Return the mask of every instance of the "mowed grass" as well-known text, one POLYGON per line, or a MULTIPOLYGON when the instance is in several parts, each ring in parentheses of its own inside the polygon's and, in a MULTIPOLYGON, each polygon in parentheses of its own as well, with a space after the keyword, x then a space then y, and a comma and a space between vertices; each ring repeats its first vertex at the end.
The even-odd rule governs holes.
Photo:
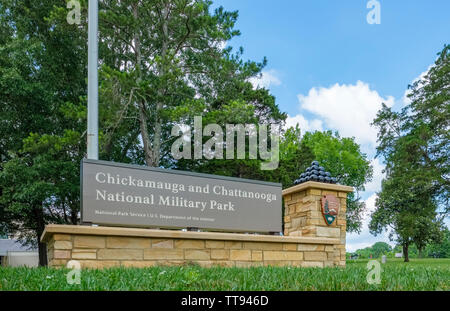
POLYGON ((142 269, 128 268, 116 268, 100 270, 81 270, 81 285, 69 285, 66 279, 69 269, 39 268, 0 268, 0 290, 23 291, 88 290, 103 291, 142 290, 148 291, 174 290, 189 291, 193 290, 278 291, 290 291, 294 290, 307 291, 367 291, 386 290, 390 291, 407 290, 413 290, 450 291, 450 259, 412 259, 410 263, 405 263, 397 259, 389 259, 387 263, 382 265, 381 284, 369 284, 366 279, 368 271, 367 266, 367 260, 348 260, 346 268, 291 268, 267 267, 245 268, 202 268, 195 266, 171 267, 155 267, 142 269))

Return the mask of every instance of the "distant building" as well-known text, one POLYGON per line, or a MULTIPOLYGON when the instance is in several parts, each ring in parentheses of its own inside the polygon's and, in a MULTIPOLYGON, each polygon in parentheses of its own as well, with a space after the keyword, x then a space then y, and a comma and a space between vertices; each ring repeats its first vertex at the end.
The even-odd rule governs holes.
POLYGON ((21 245, 17 240, 13 239, 0 239, 0 266, 4 266, 17 267, 21 266, 34 267, 38 267, 39 258, 37 250, 28 248, 21 245))
POLYGON ((401 252, 399 253, 395 253, 395 258, 402 258, 403 257, 403 253, 401 252))

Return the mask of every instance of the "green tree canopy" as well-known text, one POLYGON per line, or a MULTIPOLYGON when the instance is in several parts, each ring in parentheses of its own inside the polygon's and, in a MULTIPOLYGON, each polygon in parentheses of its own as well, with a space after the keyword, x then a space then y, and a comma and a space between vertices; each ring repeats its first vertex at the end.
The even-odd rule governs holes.
MULTIPOLYGON (((100 56, 103 64, 101 68, 101 106, 105 114, 102 125, 105 130, 104 150, 108 150, 117 135, 122 136, 124 131, 134 133, 135 138, 142 142, 143 162, 150 166, 170 167, 174 162, 171 156, 171 146, 175 138, 171 136, 171 129, 176 123, 192 126, 194 116, 202 116, 204 124, 215 123, 224 127, 226 123, 254 123, 272 122, 280 124, 287 116, 280 112, 273 96, 265 89, 254 89, 249 79, 260 74, 267 61, 255 62, 242 60, 243 48, 234 53, 231 47, 225 47, 227 41, 240 34, 234 27, 238 16, 238 12, 227 12, 221 6, 212 12, 210 0, 191 1, 187 0, 124 1, 106 0, 100 2, 100 56)), ((197 167, 198 162, 188 164, 197 167)))
POLYGON ((373 244, 371 248, 372 248, 373 255, 375 258, 379 258, 381 255, 385 255, 388 253, 392 251, 392 247, 387 243, 383 242, 375 242, 377 243, 373 244))
POLYGON ((361 199, 359 193, 365 190, 365 184, 372 180, 373 170, 369 160, 367 159, 367 155, 360 151, 360 147, 354 140, 354 138, 343 138, 337 133, 332 133, 331 131, 321 132, 317 131, 313 133, 307 132, 302 139, 301 146, 301 154, 313 154, 315 159, 328 171, 330 172, 332 176, 337 178, 338 183, 354 187, 355 191, 347 195, 347 208, 346 212, 347 222, 347 232, 360 232, 362 223, 363 212, 365 208, 365 204, 361 199))
POLYGON ((393 251, 392 247, 388 244, 384 242, 377 242, 372 245, 372 246, 361 249, 356 250, 355 253, 361 258, 371 258, 369 257, 375 258, 379 258, 383 255, 387 255, 389 253, 393 251))
POLYGON ((408 259, 408 247, 413 243, 422 251, 428 242, 441 238, 439 232, 442 228, 443 219, 449 213, 449 181, 450 167, 449 162, 450 138, 449 134, 450 110, 450 46, 446 45, 440 53, 435 63, 424 77, 410 86, 410 104, 398 112, 393 111, 384 104, 373 123, 379 129, 377 155, 383 157, 386 164, 386 177, 382 182, 382 189, 376 201, 376 209, 372 215, 370 227, 372 233, 377 234, 388 228, 392 229, 390 236, 402 244, 406 262, 408 259))
MULTIPOLYGON (((238 115, 243 123, 273 122, 281 124, 286 115, 280 112, 273 98, 266 89, 254 89, 248 79, 259 75, 266 62, 242 61, 242 48, 235 54, 230 47, 224 48, 226 41, 240 33, 233 28, 238 14, 219 8, 211 12, 211 1, 176 1, 172 0, 136 1, 101 0, 100 5, 100 56, 100 129, 101 158, 106 160, 166 167, 174 166, 169 150, 173 139, 170 135, 171 126, 178 123, 192 123, 193 116, 200 115, 219 124, 236 121, 238 115)), ((57 0, 41 1, 4 0, 0 5, 0 127, 2 134, 0 138, 0 222, 2 231, 20 234, 22 239, 39 244, 40 264, 45 264, 45 245, 38 242, 47 222, 75 223, 79 222, 79 164, 86 151, 87 1, 82 1, 82 21, 80 25, 69 25, 66 20, 67 13, 66 2, 57 0)))
POLYGON ((79 208, 79 162, 84 155, 85 103, 84 98, 86 87, 85 78, 87 73, 86 68, 86 35, 79 27, 69 25, 65 22, 66 14, 58 13, 58 9, 65 8, 65 4, 55 0, 45 1, 28 1, 6 0, 0 4, 0 120, 0 156, 1 160, 0 173, 0 222, 4 231, 18 236, 23 242, 31 242, 39 247, 39 261, 42 266, 46 263, 45 245, 38 242, 47 222, 56 222, 77 223, 79 208))

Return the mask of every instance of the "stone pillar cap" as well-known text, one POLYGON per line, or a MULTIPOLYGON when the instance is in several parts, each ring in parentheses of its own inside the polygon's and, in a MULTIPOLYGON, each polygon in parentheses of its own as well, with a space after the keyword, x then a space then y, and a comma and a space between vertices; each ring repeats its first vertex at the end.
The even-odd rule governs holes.
POLYGON ((354 191, 353 187, 335 184, 324 183, 311 181, 310 181, 297 185, 291 187, 283 190, 282 193, 283 196, 294 193, 306 190, 312 188, 324 190, 338 191, 347 193, 352 192, 354 191))

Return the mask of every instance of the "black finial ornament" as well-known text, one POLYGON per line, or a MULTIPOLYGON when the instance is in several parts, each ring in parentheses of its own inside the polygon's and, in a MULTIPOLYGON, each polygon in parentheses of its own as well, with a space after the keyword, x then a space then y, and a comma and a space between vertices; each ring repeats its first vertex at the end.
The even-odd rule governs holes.
POLYGON ((337 183, 337 179, 334 177, 332 177, 330 173, 325 171, 324 167, 320 166, 318 161, 313 161, 310 166, 306 169, 304 173, 302 173, 298 179, 294 181, 294 185, 297 185, 305 182, 312 181, 335 184, 337 183))

